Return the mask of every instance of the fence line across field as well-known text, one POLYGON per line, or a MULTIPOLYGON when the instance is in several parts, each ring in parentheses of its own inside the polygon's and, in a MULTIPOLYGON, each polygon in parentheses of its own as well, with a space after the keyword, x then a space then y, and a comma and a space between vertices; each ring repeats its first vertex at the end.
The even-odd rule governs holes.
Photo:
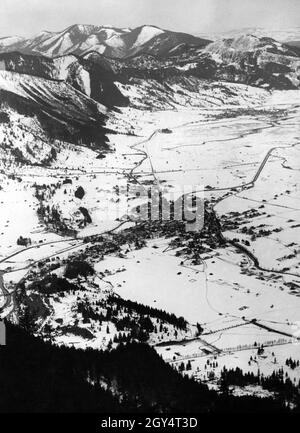
MULTIPOLYGON (((234 352, 248 350, 263 348, 282 345, 296 343, 300 342, 296 339, 288 339, 290 340, 282 339, 274 340, 267 341, 261 344, 248 344, 229 347, 223 349, 219 349, 221 355, 222 354, 234 352)), ((197 358, 202 357, 206 357, 217 354, 215 350, 210 353, 199 352, 187 355, 178 356, 174 358, 166 358, 165 361, 171 363, 175 363, 184 360, 197 358)))

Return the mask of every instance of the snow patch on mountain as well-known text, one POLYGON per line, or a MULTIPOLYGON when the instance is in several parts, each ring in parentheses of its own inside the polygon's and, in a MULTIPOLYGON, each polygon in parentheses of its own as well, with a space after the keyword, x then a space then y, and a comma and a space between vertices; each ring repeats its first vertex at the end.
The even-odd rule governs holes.
POLYGON ((135 47, 146 44, 148 42, 155 37, 159 35, 164 33, 164 31, 163 30, 153 26, 143 26, 134 44, 133 43, 133 47, 135 47))
POLYGON ((124 42, 119 35, 114 35, 110 37, 110 38, 106 40, 106 45, 110 47, 117 48, 121 48, 125 47, 125 43, 124 42))

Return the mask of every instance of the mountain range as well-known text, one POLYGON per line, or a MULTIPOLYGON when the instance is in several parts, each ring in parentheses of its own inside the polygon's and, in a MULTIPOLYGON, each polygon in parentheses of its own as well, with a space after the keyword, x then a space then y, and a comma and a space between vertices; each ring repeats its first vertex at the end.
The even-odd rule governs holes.
POLYGON ((163 80, 175 75, 194 76, 198 78, 236 82, 262 87, 284 89, 299 87, 299 67, 300 61, 299 42, 295 41, 285 44, 269 37, 261 37, 251 34, 245 34, 211 41, 183 33, 167 31, 154 26, 143 26, 133 29, 121 29, 105 26, 83 25, 74 25, 60 32, 43 32, 30 39, 10 37, 0 39, 0 70, 23 73, 49 79, 63 80, 71 84, 77 89, 107 106, 123 105, 127 102, 116 88, 114 81, 123 82, 133 78, 152 79, 163 80))
MULTIPOLYGON (((107 26, 74 25, 61 32, 43 32, 33 38, 9 37, 0 39, 0 111, 5 119, 12 118, 17 111, 21 123, 24 115, 32 126, 38 122, 38 129, 50 139, 86 144, 101 151, 108 148, 107 129, 107 120, 118 113, 120 107, 129 107, 140 110, 173 109, 179 106, 206 107, 222 104, 229 100, 234 104, 248 99, 245 85, 258 89, 247 93, 251 96, 253 92, 260 100, 261 90, 284 89, 300 89, 300 57, 299 46, 279 42, 269 37, 260 37, 250 34, 212 41, 183 33, 167 31, 154 26, 142 26, 135 29, 119 29, 107 26)), ((40 161, 40 153, 36 151, 34 159, 28 150, 35 140, 30 139, 29 145, 21 148, 27 160, 40 161)), ((18 137, 21 147, 24 128, 20 129, 18 120, 18 137)))
POLYGON ((137 54, 142 52, 159 56, 168 54, 168 52, 178 45, 183 44, 199 47, 203 47, 211 41, 183 33, 164 30, 155 26, 145 25, 133 29, 125 28, 120 29, 109 26, 102 26, 75 24, 60 32, 55 32, 43 31, 33 37, 28 39, 20 37, 8 37, 0 39, 0 52, 15 51, 19 51, 32 54, 36 53, 52 57, 71 54, 83 55, 92 50, 108 57, 122 58, 137 54))
POLYGON ((202 33, 197 34, 197 36, 205 38, 212 40, 234 38, 247 34, 251 34, 260 38, 263 37, 270 37, 282 43, 291 43, 294 41, 300 40, 300 26, 296 26, 294 27, 283 28, 273 27, 246 27, 242 28, 234 29, 227 31, 215 33, 214 32, 202 33))

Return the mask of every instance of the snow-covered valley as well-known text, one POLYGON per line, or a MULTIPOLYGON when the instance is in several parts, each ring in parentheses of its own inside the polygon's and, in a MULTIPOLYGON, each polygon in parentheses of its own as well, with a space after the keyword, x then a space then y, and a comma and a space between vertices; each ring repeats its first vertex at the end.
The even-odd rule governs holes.
POLYGON ((183 362, 191 361, 190 375, 215 386, 223 366, 268 375, 282 367, 291 380, 300 380, 300 370, 287 367, 284 362, 290 357, 297 360, 300 356, 297 329, 300 308, 299 291, 300 287, 298 239, 299 233, 297 200, 299 180, 297 160, 299 139, 299 91, 268 94, 245 87, 242 92, 253 93, 251 103, 221 105, 216 108, 181 108, 165 111, 150 112, 124 108, 121 113, 134 128, 139 137, 119 134, 108 135, 112 151, 101 160, 93 150, 62 143, 55 160, 46 167, 10 162, 2 172, 0 198, 2 209, 0 220, 1 248, 1 275, 8 294, 3 293, 1 315, 16 320, 21 310, 16 309, 16 292, 21 281, 25 282, 28 298, 32 301, 38 293, 31 284, 54 273, 57 278, 64 277, 67 264, 78 258, 87 260, 94 269, 95 277, 77 277, 76 284, 81 289, 63 297, 55 292, 39 296, 47 312, 37 318, 37 326, 34 332, 59 344, 98 348, 114 347, 118 344, 120 320, 126 316, 126 308, 119 311, 117 318, 97 320, 85 317, 78 306, 100 302, 102 315, 114 296, 153 308, 149 313, 154 331, 149 332, 149 342, 166 361, 177 367, 183 362), (197 245, 200 250, 196 263, 183 238, 171 243, 175 238, 149 232, 141 245, 126 239, 110 251, 106 246, 114 229, 116 235, 134 230, 134 224, 121 219, 125 216, 119 213, 120 197, 116 187, 129 181, 162 185, 169 191, 181 185, 203 185, 205 200, 220 220, 223 245, 204 240, 197 245), (188 324, 185 330, 158 318, 159 310, 184 318, 188 324), (52 223, 48 209, 56 209, 63 226, 52 223), (78 211, 80 207, 86 209, 92 221, 87 221, 78 211), (16 245, 19 238, 30 239, 30 244, 16 245), (77 230, 72 234, 63 232, 61 227, 77 230), (80 188, 85 192, 81 198, 75 194, 80 188), (256 354, 260 346, 267 346, 261 354, 256 354), (39 207, 47 211, 38 214, 39 207), (197 323, 201 325, 201 334, 197 329, 197 323), (256 101, 263 96, 262 103, 256 101))
MULTIPOLYGON (((300 382, 299 315, 300 309, 299 232, 299 180, 300 120, 299 57, 297 49, 272 39, 248 34, 214 42, 182 33, 170 32, 151 25, 131 29, 102 26, 74 25, 60 32, 43 32, 32 38, 1 38, 0 48, 0 318, 59 350, 73 348, 109 355, 137 343, 145 343, 162 365, 181 379, 186 376, 218 392, 265 397, 275 400, 278 384, 291 390, 287 404, 294 405, 300 382), (192 214, 197 216, 195 226, 187 218, 192 214)), ((98 376, 101 387, 116 392, 116 387, 98 376)), ((95 384, 91 367, 84 380, 95 384)))

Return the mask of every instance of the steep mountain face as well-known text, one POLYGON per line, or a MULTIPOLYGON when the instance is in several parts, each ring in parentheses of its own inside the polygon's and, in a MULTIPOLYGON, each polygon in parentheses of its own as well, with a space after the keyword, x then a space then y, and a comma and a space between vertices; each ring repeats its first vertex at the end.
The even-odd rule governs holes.
MULTIPOLYGON (((29 148, 25 146, 28 134, 30 134, 30 142, 54 143, 56 141, 63 141, 88 146, 96 150, 108 149, 108 142, 105 125, 108 113, 106 108, 102 106, 75 89, 67 83, 35 77, 14 72, 0 71, 0 97, 1 104, 0 109, 6 120, 2 122, 1 129, 3 136, 2 143, 11 144, 13 152, 18 148, 18 155, 21 163, 23 154, 29 154, 25 159, 29 159, 33 152, 28 141, 29 148), (12 134, 11 141, 8 136, 12 134)), ((43 156, 43 160, 48 159, 43 156)))
POLYGON ((202 47, 206 46, 210 41, 183 33, 167 31, 154 26, 143 26, 133 29, 121 29, 105 26, 83 25, 74 25, 58 33, 44 31, 30 39, 10 37, 0 39, 0 52, 17 51, 24 53, 36 53, 51 57, 65 55, 70 53, 81 55, 94 51, 109 57, 118 58, 123 58, 143 52, 157 55, 158 56, 165 55, 172 49, 178 45, 183 43, 195 46, 202 47))
POLYGON ((30 75, 48 79, 52 79, 63 80, 67 78, 68 74, 68 69, 70 65, 77 60, 75 56, 71 55, 53 59, 43 56, 37 55, 23 54, 18 52, 0 53, 0 70, 4 70, 17 73, 30 75))
POLYGON ((69 72, 66 81, 74 87, 88 95, 93 99, 110 108, 115 107, 127 106, 129 104, 129 100, 121 93, 116 85, 118 77, 107 60, 101 56, 97 55, 92 55, 78 58, 77 61, 72 63, 69 68, 69 72))
POLYGON ((73 55, 69 55, 58 57, 53 59, 43 56, 17 53, 16 51, 11 53, 4 53, 0 54, 0 70, 14 72, 42 78, 50 80, 64 81, 83 93, 100 103, 108 107, 128 105, 128 101, 119 91, 114 82, 116 78, 115 74, 109 63, 102 56, 90 54, 84 58, 73 55))

